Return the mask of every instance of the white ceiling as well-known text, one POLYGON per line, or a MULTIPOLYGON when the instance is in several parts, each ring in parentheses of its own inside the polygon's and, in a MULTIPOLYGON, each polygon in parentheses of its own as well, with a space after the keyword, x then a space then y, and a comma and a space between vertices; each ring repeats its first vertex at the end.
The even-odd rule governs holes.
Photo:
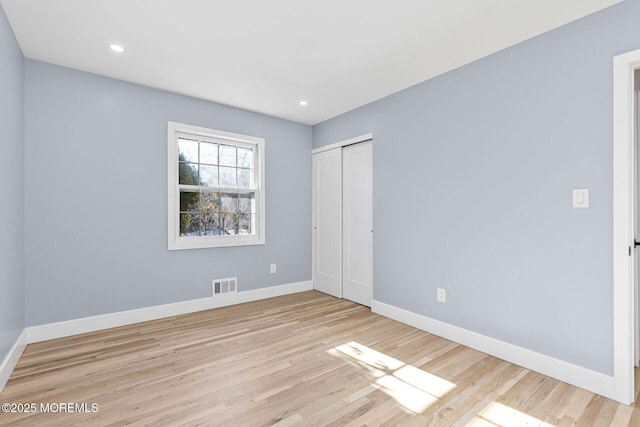
POLYGON ((309 124, 315 124, 428 79, 616 3, 620 0, 207 0, 0 0, 25 56, 44 61, 309 124), (108 50, 108 43, 119 43, 127 49, 122 55, 108 50), (301 99, 309 100, 308 107, 298 105, 301 99))

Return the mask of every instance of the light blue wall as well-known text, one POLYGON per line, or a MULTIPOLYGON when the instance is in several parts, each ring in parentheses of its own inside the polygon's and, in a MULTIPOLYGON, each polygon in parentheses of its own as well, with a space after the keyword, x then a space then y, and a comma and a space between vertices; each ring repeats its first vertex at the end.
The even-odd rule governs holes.
POLYGON ((254 113, 26 59, 26 269, 27 325, 34 325, 211 296, 211 279, 237 276, 239 291, 311 280, 311 173, 310 169, 311 127, 254 113), (167 226, 166 153, 168 120, 266 138, 266 245, 175 251, 167 251, 167 226), (277 263, 277 274, 269 274, 269 263, 277 263))
POLYGON ((630 0, 313 127, 314 148, 370 132, 374 133, 374 299, 606 374, 613 375, 612 251, 612 59, 615 55, 640 48, 640 1, 630 0), (572 209, 572 188, 590 188, 590 209, 572 209), (447 288, 447 304, 436 303, 436 287, 447 288))
POLYGON ((25 325, 24 265, 24 144, 24 59, 3 11, 0 7, 0 194, 0 350, 0 363, 6 357, 25 325))

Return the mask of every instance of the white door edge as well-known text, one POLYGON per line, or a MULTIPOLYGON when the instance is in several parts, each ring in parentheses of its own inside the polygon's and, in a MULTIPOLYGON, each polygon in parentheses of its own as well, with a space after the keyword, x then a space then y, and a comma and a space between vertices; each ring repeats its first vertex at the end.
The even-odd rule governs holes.
POLYGON ((633 258, 628 251, 633 251, 634 223, 633 213, 634 169, 634 70, 640 67, 640 49, 614 57, 613 64, 613 318, 614 358, 614 399, 627 405, 634 401, 634 303, 634 273, 633 258))

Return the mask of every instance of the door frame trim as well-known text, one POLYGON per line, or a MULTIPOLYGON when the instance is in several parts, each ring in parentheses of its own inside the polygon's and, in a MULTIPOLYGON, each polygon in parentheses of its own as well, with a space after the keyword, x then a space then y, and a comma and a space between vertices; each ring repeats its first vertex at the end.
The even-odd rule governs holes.
POLYGON ((640 67, 640 49, 613 57, 613 323, 614 353, 614 400, 630 405, 634 399, 634 339, 633 335, 634 291, 634 272, 633 257, 629 256, 629 248, 633 247, 634 231, 634 184, 635 152, 634 129, 634 71, 640 67))
POLYGON ((338 142, 324 146, 312 149, 312 154, 316 154, 320 152, 327 151, 335 148, 339 148, 358 143, 373 140, 373 133, 368 133, 363 135, 358 136, 338 142))

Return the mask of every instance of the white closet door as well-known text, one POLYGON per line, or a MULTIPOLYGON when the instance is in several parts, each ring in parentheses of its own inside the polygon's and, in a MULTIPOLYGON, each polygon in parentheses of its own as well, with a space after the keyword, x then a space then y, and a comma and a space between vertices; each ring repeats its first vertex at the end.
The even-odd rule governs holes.
POLYGON ((313 155, 313 219, 313 279, 314 289, 331 295, 340 298, 342 297, 342 267, 341 263, 342 255, 342 148, 337 148, 313 155))
POLYGON ((366 306, 371 306, 373 269, 372 263, 373 249, 372 198, 372 142, 364 142, 345 147, 343 151, 343 183, 342 187, 343 199, 343 276, 342 285, 343 297, 366 306))

